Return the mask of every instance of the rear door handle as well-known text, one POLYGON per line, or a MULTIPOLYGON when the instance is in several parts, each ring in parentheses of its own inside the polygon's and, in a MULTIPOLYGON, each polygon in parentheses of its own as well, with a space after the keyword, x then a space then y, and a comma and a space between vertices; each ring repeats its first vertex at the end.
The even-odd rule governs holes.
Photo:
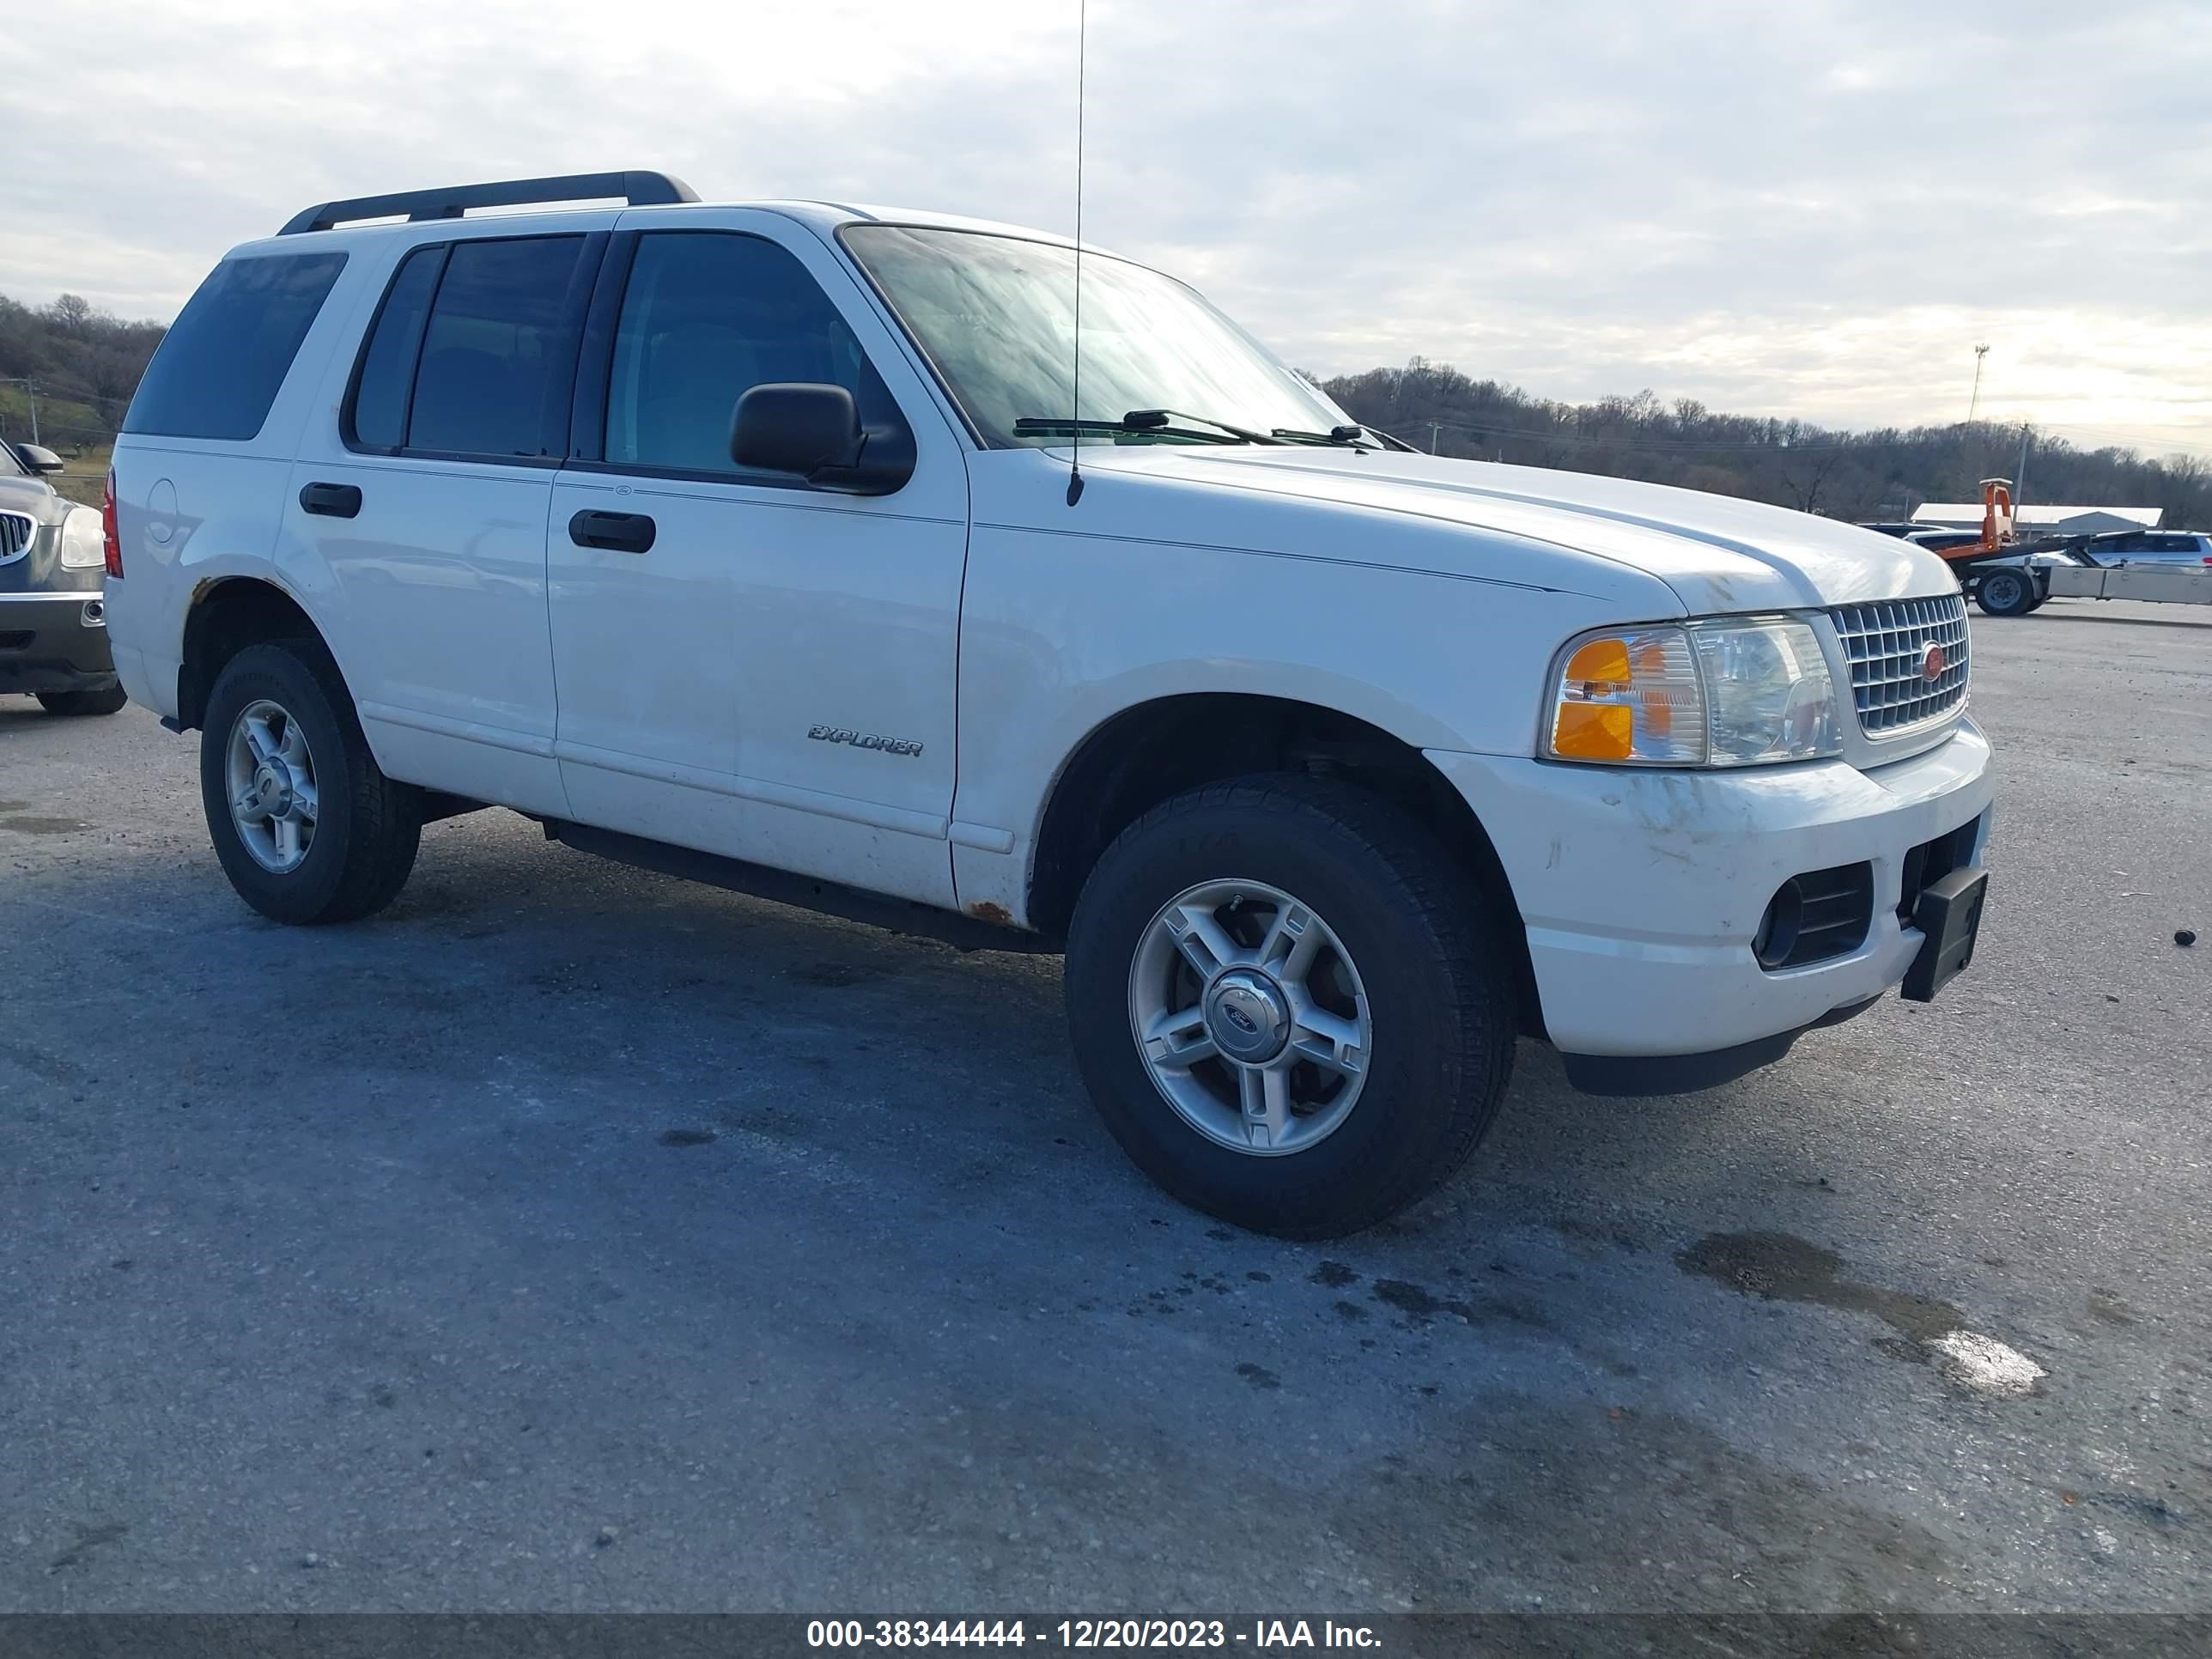
POLYGON ((572 541, 578 545, 638 554, 647 553, 655 543, 656 522, 648 515, 586 510, 576 513, 570 520, 568 528, 572 541))
POLYGON ((302 509, 308 514, 350 519, 359 514, 362 503, 362 492, 357 486, 317 482, 302 487, 299 498, 302 509))

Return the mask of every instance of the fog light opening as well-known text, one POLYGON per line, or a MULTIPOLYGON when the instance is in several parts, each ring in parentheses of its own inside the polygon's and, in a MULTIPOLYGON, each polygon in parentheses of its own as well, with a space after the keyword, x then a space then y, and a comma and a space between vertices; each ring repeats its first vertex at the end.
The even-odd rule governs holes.
POLYGON ((1802 917, 1802 897, 1797 879, 1793 877, 1778 890, 1766 908, 1752 945, 1756 960, 1763 969, 1771 971, 1784 966, 1789 960, 1796 944, 1802 917))

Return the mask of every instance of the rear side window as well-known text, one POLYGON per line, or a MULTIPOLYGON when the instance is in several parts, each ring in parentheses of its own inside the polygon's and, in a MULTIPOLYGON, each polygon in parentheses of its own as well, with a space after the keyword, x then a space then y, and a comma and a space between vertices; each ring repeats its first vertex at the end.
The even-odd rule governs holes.
POLYGON ((247 441, 258 435, 300 348, 345 263, 346 254, 334 252, 232 259, 217 267, 197 291, 163 338, 133 398, 121 429, 130 434, 247 441))
POLYGON ((362 350, 341 429, 347 443, 356 449, 496 459, 559 460, 567 452, 578 335, 597 259, 585 258, 586 247, 605 242, 600 235, 472 240, 419 246, 398 267, 362 350))
POLYGON ((432 301, 447 250, 441 246, 415 250, 402 263, 382 305, 362 357, 350 417, 349 440, 362 447, 396 450, 405 444, 409 398, 432 301))
POLYGON ((462 242, 453 245, 429 315, 416 379, 405 444, 410 450, 495 457, 539 457, 565 453, 574 348, 571 289, 584 239, 574 237, 462 242))

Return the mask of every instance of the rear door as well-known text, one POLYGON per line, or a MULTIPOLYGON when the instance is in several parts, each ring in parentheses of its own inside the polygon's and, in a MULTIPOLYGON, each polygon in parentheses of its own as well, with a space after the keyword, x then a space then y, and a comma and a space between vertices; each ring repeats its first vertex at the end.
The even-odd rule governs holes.
POLYGON ((405 780, 556 817, 567 811, 554 756, 555 691, 548 638, 544 535, 554 474, 566 454, 578 337, 614 215, 561 215, 559 233, 474 234, 416 242, 397 256, 374 317, 330 416, 311 422, 291 477, 278 565, 295 585, 327 584, 333 592, 302 595, 331 627, 366 731, 386 771, 405 780))
POLYGON ((555 482, 547 547, 562 780, 578 820, 932 903, 953 902, 948 830, 954 777, 957 623, 967 534, 967 475, 961 445, 894 337, 837 258, 805 228, 771 212, 690 208, 626 212, 606 263, 580 372, 574 459, 555 482), (893 495, 847 495, 734 465, 727 448, 735 404, 753 385, 797 381, 844 385, 872 430, 915 447, 914 475, 893 495), (632 546, 607 545, 595 526, 633 526, 632 546))

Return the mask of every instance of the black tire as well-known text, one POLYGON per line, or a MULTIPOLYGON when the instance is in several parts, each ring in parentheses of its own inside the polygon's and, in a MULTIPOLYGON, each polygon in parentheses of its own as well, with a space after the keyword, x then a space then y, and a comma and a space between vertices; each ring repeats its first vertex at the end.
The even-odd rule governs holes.
POLYGON ((2000 568, 1985 574, 1979 580, 1975 600, 1985 614, 1996 617, 2011 617, 2023 616, 2036 609, 2042 600, 2035 580, 2027 572, 2000 568))
POLYGON ((37 694, 37 700, 47 713, 64 716, 106 716, 119 712, 128 703, 128 694, 118 685, 96 690, 81 690, 37 694))
POLYGON ((1509 1080, 1518 1023, 1516 979, 1498 907, 1419 823, 1380 798, 1351 785, 1286 773, 1206 786, 1155 807, 1115 840, 1088 878, 1070 926, 1065 985, 1073 1046, 1085 1081, 1106 1125, 1133 1161, 1170 1194, 1197 1209, 1258 1232, 1294 1238, 1335 1237, 1371 1226, 1436 1190, 1466 1162, 1495 1117, 1509 1080), (1132 1030, 1130 985, 1136 950, 1162 907, 1200 882, 1262 881, 1294 896, 1334 928, 1366 988, 1373 1048, 1363 1091, 1338 1128, 1303 1152, 1266 1158, 1231 1149, 1194 1128, 1153 1083, 1132 1030))
POLYGON ((210 695, 202 735, 201 772, 204 806, 214 848, 233 886, 249 905, 272 920, 292 925, 318 925, 356 921, 385 908, 404 885, 417 853, 422 820, 421 793, 386 777, 376 765, 337 667, 315 641, 289 641, 248 647, 224 665, 210 695), (300 724, 314 759, 320 811, 305 856, 295 869, 281 873, 267 869, 246 849, 231 814, 224 769, 231 733, 241 712, 261 699, 275 702, 300 724))

